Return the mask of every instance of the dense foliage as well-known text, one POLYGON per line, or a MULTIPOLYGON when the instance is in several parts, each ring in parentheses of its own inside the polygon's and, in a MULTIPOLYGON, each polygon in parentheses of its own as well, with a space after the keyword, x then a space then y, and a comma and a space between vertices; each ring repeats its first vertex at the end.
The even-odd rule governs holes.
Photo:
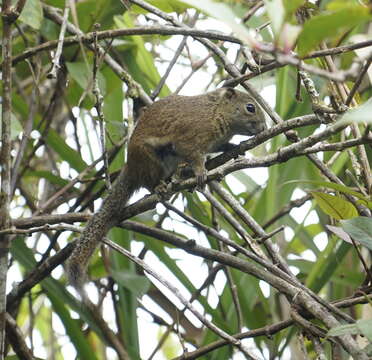
POLYGON ((227 1, 200 0, 76 0, 2 0, 2 112, 0 226, 0 312, 1 358, 85 359, 185 359, 348 359, 366 359, 371 356, 372 326, 370 304, 372 297, 372 220, 371 127, 372 59, 372 2, 365 0, 234 0, 227 1), (110 185, 125 162, 126 143, 141 107, 172 93, 195 95, 223 86, 238 86, 254 96, 266 111, 270 129, 255 137, 233 139, 241 145, 208 161, 210 183, 203 193, 194 191, 195 182, 177 178, 168 187, 168 199, 140 191, 122 218, 127 220, 111 231, 108 237, 119 249, 103 246, 90 262, 87 289, 92 304, 86 306, 66 280, 64 264, 85 222, 97 210, 110 185))

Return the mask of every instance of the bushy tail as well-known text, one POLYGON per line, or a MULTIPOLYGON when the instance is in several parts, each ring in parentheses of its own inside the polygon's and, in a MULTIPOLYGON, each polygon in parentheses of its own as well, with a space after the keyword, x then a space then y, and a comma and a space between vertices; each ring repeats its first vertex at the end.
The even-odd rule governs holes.
POLYGON ((86 270, 90 259, 102 239, 112 227, 120 221, 120 215, 136 188, 135 184, 131 181, 129 172, 126 165, 122 170, 119 176, 98 212, 94 214, 92 218, 88 222, 68 261, 67 267, 69 282, 83 295, 83 288, 86 278, 86 270))

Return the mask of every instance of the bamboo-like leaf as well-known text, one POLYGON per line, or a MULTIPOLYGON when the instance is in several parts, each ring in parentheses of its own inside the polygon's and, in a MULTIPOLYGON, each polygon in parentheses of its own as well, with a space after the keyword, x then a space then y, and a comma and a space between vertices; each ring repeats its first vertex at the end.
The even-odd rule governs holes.
POLYGON ((306 280, 306 286, 307 286, 316 292, 320 291, 327 282, 329 282, 340 264, 352 246, 344 242, 339 241, 337 242, 332 238, 328 243, 327 247, 321 254, 316 262, 313 266, 306 280))
POLYGON ((341 239, 350 244, 352 244, 352 241, 350 237, 342 228, 334 226, 328 225, 327 224, 327 228, 341 239))
POLYGON ((56 131, 52 129, 50 129, 46 137, 46 141, 51 148, 60 156, 62 160, 64 160, 74 169, 79 172, 83 171, 88 166, 77 151, 70 147, 56 131))
MULTIPOLYGON (((126 52, 125 61, 133 76, 144 88, 150 92, 160 80, 160 75, 154 63, 155 61, 151 53, 146 48, 144 39, 139 36, 131 38, 132 48, 126 52)), ((123 16, 114 16, 115 23, 118 28, 129 28, 134 27, 134 23, 128 13, 123 16)), ((164 85, 160 93, 161 96, 166 96, 170 94, 168 87, 164 85)))
POLYGON ((344 325, 341 325, 333 328, 328 331, 327 335, 330 336, 340 336, 349 334, 350 335, 355 335, 359 333, 361 333, 360 332, 356 324, 348 324, 344 325))
POLYGON ((342 220, 341 225, 344 231, 349 235, 357 242, 363 245, 372 251, 372 219, 367 217, 357 217, 347 220, 342 220))
POLYGON ((182 2, 196 8, 213 17, 227 24, 235 33, 240 39, 248 44, 252 42, 252 38, 248 31, 246 27, 236 21, 236 18, 234 13, 229 6, 222 2, 218 2, 210 0, 205 0, 201 1, 195 0, 179 0, 182 2))
MULTIPOLYGON (((80 62, 67 62, 66 65, 71 76, 83 90, 89 92, 92 90, 93 86, 92 68, 89 68, 86 63, 80 62)), ((97 80, 100 91, 102 96, 105 96, 106 92, 106 82, 104 77, 99 70, 97 73, 97 80)))
POLYGON ((43 12, 41 2, 40 0, 27 0, 20 16, 19 15, 19 20, 35 29, 35 30, 39 30, 41 26, 43 19, 43 12))
POLYGON ((144 276, 140 276, 135 274, 113 271, 112 275, 117 282, 118 283, 129 290, 135 295, 139 297, 143 296, 149 289, 150 287, 150 283, 148 279, 144 276))
POLYGON ((327 336, 336 336, 347 335, 347 334, 351 335, 362 334, 370 341, 372 341, 372 320, 368 319, 364 320, 359 320, 354 324, 341 325, 333 328, 328 331, 327 336))
MULTIPOLYGON (((127 287, 124 287, 121 282, 118 282, 118 288, 116 292, 118 297, 118 300, 116 306, 116 320, 122 329, 121 336, 124 343, 131 344, 128 347, 128 351, 131 357, 135 358, 139 358, 139 338, 137 318, 138 299, 137 301, 138 293, 128 291, 127 287)), ((134 264, 132 263, 126 258, 120 254, 113 252, 111 257, 112 261, 111 262, 113 270, 117 273, 124 272, 129 276, 136 275, 136 270, 134 264)), ((120 245, 128 249, 129 239, 132 233, 119 229, 115 228, 110 231, 110 238, 115 241, 120 245)))
POLYGON ((69 181, 53 174, 52 172, 46 171, 28 171, 24 176, 26 177, 24 178, 30 177, 43 178, 47 180, 52 184, 54 184, 62 187, 63 186, 67 185, 69 182, 69 181))
POLYGON ((352 27, 371 20, 371 15, 370 15, 367 7, 356 3, 348 4, 345 1, 345 6, 334 11, 325 12, 315 16, 306 21, 300 34, 298 40, 299 55, 304 55, 315 48, 322 41, 328 38, 333 38, 340 34, 342 31, 346 31, 352 27))
POLYGON ((284 23, 285 17, 285 9, 282 0, 265 0, 265 2, 269 17, 271 21, 273 30, 277 36, 280 32, 284 23))
POLYGON ((371 343, 372 341, 372 319, 360 319, 362 320, 358 320, 356 323, 357 326, 360 331, 360 333, 364 335, 371 343))
POLYGON ((310 184, 331 189, 347 194, 352 195, 360 199, 368 201, 367 200, 367 198, 362 194, 356 191, 355 191, 344 185, 339 184, 331 182, 322 181, 310 180, 293 180, 295 181, 290 181, 287 183, 299 183, 310 184))
POLYGON ((348 219, 358 216, 358 212, 354 205, 351 203, 338 196, 332 195, 325 193, 312 191, 311 193, 319 206, 325 213, 337 220, 348 219))
MULTIPOLYGON (((48 278, 42 281, 42 285, 51 301, 55 312, 60 318, 65 327, 66 332, 69 337, 80 357, 83 358, 96 359, 95 355, 91 353, 91 349, 76 319, 72 319, 66 306, 69 305, 73 307, 75 311, 79 312, 90 324, 94 328, 99 331, 99 326, 95 325, 88 313, 66 290, 67 289, 54 279, 48 278)), ((37 263, 32 252, 25 244, 22 238, 18 238, 12 242, 11 252, 16 260, 20 262, 27 270, 28 272, 32 271, 36 267, 37 263)))

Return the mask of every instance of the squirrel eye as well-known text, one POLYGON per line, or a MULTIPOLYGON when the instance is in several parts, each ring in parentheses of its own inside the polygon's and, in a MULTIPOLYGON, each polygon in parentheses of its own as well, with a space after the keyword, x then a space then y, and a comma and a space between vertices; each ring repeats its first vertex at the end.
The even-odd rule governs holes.
POLYGON ((253 113, 255 113, 256 109, 254 104, 250 103, 248 103, 247 105, 246 103, 246 108, 248 112, 253 113))

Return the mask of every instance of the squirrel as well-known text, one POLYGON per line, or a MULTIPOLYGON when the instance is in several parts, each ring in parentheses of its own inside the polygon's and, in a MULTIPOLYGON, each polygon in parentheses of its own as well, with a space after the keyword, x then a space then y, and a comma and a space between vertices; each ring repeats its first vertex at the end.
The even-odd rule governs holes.
POLYGON ((82 294, 86 270, 90 258, 107 232, 120 221, 120 215, 134 192, 143 187, 152 192, 174 174, 180 164, 185 163, 189 164, 196 177, 197 187, 202 188, 207 178, 204 162, 207 154, 222 151, 229 148, 229 140, 235 135, 254 135, 266 129, 265 116, 258 104, 252 97, 247 94, 232 88, 221 88, 214 91, 200 95, 192 96, 171 95, 155 102, 142 110, 133 132, 130 138, 127 151, 127 162, 122 169, 110 192, 99 210, 88 222, 68 261, 68 275, 70 283, 82 294))

